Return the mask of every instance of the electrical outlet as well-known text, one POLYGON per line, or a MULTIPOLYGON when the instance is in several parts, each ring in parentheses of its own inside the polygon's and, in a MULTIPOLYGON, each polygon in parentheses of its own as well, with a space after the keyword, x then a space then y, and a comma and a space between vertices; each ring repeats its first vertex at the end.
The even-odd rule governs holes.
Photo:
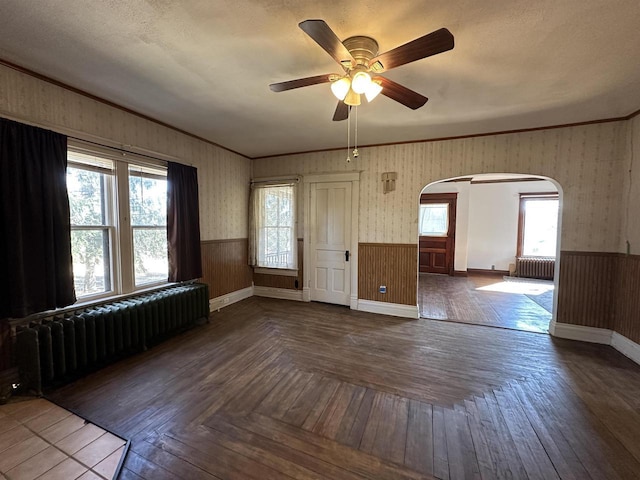
POLYGON ((379 293, 384 294, 386 293, 387 289, 388 288, 384 285, 381 285, 379 288, 379 293))
POLYGON ((223 304, 228 304, 230 300, 229 297, 225 297, 223 300, 223 304))
POLYGON ((491 265, 491 270, 495 270, 495 265, 491 265))

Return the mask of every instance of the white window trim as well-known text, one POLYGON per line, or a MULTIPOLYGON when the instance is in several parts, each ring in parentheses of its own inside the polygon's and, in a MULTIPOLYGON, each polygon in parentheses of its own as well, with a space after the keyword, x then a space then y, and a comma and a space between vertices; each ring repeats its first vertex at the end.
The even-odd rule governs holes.
MULTIPOLYGON (((115 183, 114 188, 109 188, 106 194, 106 200, 111 206, 110 214, 116 218, 109 219, 110 225, 106 226, 114 230, 110 235, 112 287, 110 291, 79 297, 73 307, 89 304, 110 299, 115 299, 150 290, 172 285, 169 281, 150 282, 135 286, 133 239, 133 228, 131 224, 129 201, 129 166, 134 165, 156 169, 166 168, 168 162, 128 153, 124 153, 111 148, 70 140, 67 147, 67 151, 104 158, 113 161, 114 168, 110 173, 115 183), (131 259, 125 266, 123 258, 131 259)), ((78 168, 84 168, 84 166, 73 162, 69 162, 69 167, 78 168)), ((94 170, 89 166, 88 170, 94 170)))

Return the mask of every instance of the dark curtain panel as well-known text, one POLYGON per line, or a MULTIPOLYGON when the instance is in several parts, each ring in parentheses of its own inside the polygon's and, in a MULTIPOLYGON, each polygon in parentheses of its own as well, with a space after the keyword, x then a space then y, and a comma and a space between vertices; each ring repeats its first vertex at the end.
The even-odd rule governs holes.
POLYGON ((169 264, 169 281, 173 282, 186 281, 202 277, 202 264, 201 260, 198 187, 196 168, 169 161, 167 174, 168 182, 167 225, 169 264))
POLYGON ((66 183, 67 151, 67 136, 0 118, 0 318, 12 317, 16 318, 46 310, 69 305, 75 302, 71 254, 70 217, 66 183))

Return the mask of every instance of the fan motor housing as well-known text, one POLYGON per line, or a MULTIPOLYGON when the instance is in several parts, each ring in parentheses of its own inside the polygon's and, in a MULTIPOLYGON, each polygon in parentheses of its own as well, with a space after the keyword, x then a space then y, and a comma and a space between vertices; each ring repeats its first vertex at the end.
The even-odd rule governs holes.
POLYGON ((372 59, 378 54, 379 46, 375 39, 365 36, 354 36, 346 39, 342 42, 349 51, 359 65, 368 65, 371 59, 372 59))

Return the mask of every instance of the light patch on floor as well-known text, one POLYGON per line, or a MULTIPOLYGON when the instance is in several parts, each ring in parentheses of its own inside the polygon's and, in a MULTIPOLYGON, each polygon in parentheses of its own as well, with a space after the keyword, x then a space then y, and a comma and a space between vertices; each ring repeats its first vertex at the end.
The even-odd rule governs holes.
POLYGON ((0 405, 0 478, 12 480, 52 480, 56 479, 67 480, 83 478, 113 479, 124 453, 127 441, 92 424, 64 409, 42 398, 17 398, 5 405, 0 405))
POLYGON ((553 283, 532 282, 520 281, 498 281, 500 282, 476 288, 476 290, 485 291, 531 295, 539 295, 554 289, 553 283))

